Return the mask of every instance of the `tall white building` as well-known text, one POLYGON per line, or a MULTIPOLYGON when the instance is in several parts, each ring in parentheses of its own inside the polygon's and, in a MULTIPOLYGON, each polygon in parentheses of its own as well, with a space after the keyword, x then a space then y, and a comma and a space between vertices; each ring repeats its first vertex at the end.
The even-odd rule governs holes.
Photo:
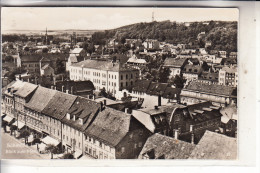
POLYGON ((229 67, 222 67, 224 68, 220 69, 219 74, 219 84, 221 85, 225 85, 230 86, 237 87, 238 83, 238 75, 237 68, 236 66, 233 66, 229 67))
POLYGON ((106 90, 114 95, 119 91, 126 88, 130 88, 135 85, 135 83, 139 76, 139 70, 125 66, 125 65, 119 63, 108 61, 94 60, 90 60, 90 59, 78 63, 72 64, 70 68, 70 79, 76 81, 80 81, 88 80, 92 81, 94 85, 96 90, 98 91, 101 89, 105 88, 106 90))

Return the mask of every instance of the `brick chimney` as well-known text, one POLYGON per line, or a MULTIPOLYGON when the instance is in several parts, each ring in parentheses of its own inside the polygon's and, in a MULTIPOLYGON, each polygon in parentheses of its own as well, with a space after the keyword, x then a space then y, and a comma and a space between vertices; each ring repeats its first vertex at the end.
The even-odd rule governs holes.
POLYGON ((194 133, 191 133, 191 144, 194 144, 194 133))
POLYGON ((128 113, 128 108, 125 108, 125 113, 128 113))
POLYGON ((176 132, 174 134, 174 138, 177 139, 179 138, 179 130, 176 129, 174 132, 176 132))
POLYGON ((158 106, 161 106, 161 95, 158 95, 158 106))

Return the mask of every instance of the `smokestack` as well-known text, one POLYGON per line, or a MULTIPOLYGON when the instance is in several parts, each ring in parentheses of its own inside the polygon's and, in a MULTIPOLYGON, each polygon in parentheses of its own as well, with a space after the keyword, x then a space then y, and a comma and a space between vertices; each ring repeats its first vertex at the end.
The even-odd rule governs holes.
POLYGON ((161 95, 159 95, 158 98, 158 106, 161 106, 161 95))
POLYGON ((191 136, 191 144, 194 144, 194 133, 192 133, 191 136))
POLYGON ((174 138, 177 140, 179 137, 179 130, 175 130, 175 133, 174 138))
POLYGON ((128 108, 125 108, 125 113, 128 113, 128 108))
POLYGON ((106 106, 106 100, 102 101, 104 102, 104 106, 106 106))
POLYGON ((62 92, 64 92, 64 85, 62 85, 62 92))

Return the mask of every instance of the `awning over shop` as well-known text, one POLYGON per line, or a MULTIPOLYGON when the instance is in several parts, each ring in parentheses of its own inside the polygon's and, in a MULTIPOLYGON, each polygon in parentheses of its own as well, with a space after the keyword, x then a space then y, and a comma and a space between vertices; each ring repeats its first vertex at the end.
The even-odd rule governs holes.
POLYGON ((39 151, 45 151, 46 144, 42 143, 38 145, 39 149, 39 151))
POLYGON ((81 155, 82 157, 82 151, 78 150, 76 150, 74 154, 74 156, 76 159, 80 158, 81 155))
POLYGON ((15 119, 9 116, 5 116, 3 120, 8 122, 9 124, 13 119, 15 119))
POLYGON ((60 142, 57 140, 49 136, 47 136, 41 140, 43 141, 42 142, 46 144, 51 144, 57 146, 60 142))
POLYGON ((18 121, 18 129, 22 129, 25 125, 23 122, 18 121))

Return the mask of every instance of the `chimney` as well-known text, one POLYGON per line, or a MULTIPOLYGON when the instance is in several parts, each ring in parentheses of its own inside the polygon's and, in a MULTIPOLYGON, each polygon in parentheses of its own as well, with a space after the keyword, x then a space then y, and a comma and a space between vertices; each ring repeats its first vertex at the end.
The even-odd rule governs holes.
POLYGON ((66 93, 69 94, 69 90, 67 89, 66 88, 66 93))
POLYGON ((158 106, 161 106, 161 95, 159 95, 158 98, 158 106))
POLYGON ((125 113, 128 113, 128 108, 125 108, 125 113))
POLYGON ((53 89, 53 85, 51 85, 51 89, 53 89))
POLYGON ((104 102, 100 101, 100 113, 102 111, 104 107, 103 108, 103 103, 104 102))
POLYGON ((176 129, 175 131, 174 138, 177 140, 179 137, 179 130, 176 129))
MULTIPOLYGON (((28 84, 30 81, 29 77, 27 80, 28 84)), ((21 80, 21 75, 19 75, 19 79, 21 80)))
POLYGON ((104 106, 106 106, 106 100, 102 101, 104 102, 104 106))
POLYGON ((54 86, 54 90, 56 90, 56 86, 54 86))
POLYGON ((193 128, 194 125, 190 125, 190 132, 193 132, 194 129, 193 128))
POLYGON ((95 93, 92 98, 93 100, 94 102, 95 100, 95 93))
POLYGON ((191 133, 191 144, 194 144, 194 133, 191 133))
POLYGON ((71 94, 73 94, 73 85, 71 88, 71 94))
POLYGON ((154 106, 154 109, 158 110, 158 106, 154 106))
POLYGON ((53 84, 56 85, 56 77, 54 75, 53 80, 53 84))
POLYGON ((64 85, 62 85, 62 92, 64 92, 64 85))

